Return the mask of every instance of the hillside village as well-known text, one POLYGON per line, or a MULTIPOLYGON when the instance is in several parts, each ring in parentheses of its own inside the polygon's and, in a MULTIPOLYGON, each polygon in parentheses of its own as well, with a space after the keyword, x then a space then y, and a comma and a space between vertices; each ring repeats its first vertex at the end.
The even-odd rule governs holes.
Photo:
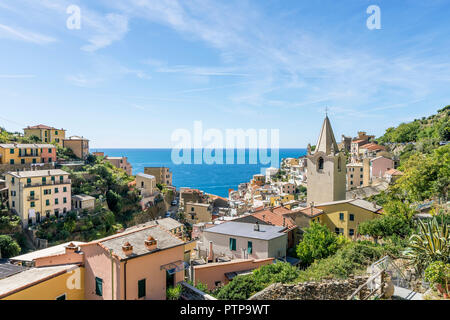
POLYGON ((134 173, 127 157, 111 157, 101 152, 91 152, 88 139, 82 136, 66 136, 67 130, 40 124, 26 127, 21 133, 12 133, 2 128, 0 136, 0 299, 121 300, 149 299, 200 300, 229 299, 317 299, 321 300, 374 299, 446 299, 449 292, 446 283, 450 278, 449 215, 448 189, 450 182, 450 105, 431 116, 390 128, 379 139, 362 130, 354 137, 343 134, 339 143, 332 127, 332 120, 326 115, 314 145, 308 144, 306 155, 282 160, 279 168, 267 168, 264 174, 255 174, 250 181, 242 183, 225 198, 190 187, 172 185, 172 172, 167 167, 146 167, 142 173, 134 173), (69 288, 65 284, 72 281, 77 284, 69 288))

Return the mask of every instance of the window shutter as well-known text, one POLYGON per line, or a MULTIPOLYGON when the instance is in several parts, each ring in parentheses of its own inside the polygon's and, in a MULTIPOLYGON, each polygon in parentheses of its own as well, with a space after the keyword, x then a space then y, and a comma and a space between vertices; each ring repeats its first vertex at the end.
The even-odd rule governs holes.
POLYGON ((143 279, 138 281, 138 298, 141 298, 146 296, 146 283, 145 279, 143 279))
POLYGON ((97 277, 96 276, 95 281, 96 293, 98 296, 102 296, 102 279, 97 277))

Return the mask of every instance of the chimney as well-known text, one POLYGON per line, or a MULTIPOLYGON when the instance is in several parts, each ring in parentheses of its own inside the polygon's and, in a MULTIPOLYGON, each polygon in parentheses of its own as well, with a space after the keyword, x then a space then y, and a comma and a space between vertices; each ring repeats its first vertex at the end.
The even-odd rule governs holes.
POLYGON ((133 246, 128 242, 126 242, 122 247, 123 252, 128 256, 132 254, 133 252, 133 246))
POLYGON ((155 239, 151 236, 149 236, 145 241, 145 245, 148 250, 153 250, 157 249, 157 240, 155 239))
POLYGON ((287 218, 283 217, 283 227, 287 226, 286 225, 286 219, 287 218))
POLYGON ((67 254, 76 252, 78 248, 72 241, 70 244, 65 247, 65 253, 67 254))
POLYGON ((208 257, 208 261, 213 261, 214 257, 213 250, 213 242, 211 241, 209 241, 209 248, 208 257))
POLYGON ((265 220, 265 214, 262 215, 263 220, 265 220))
POLYGON ((257 220, 254 226, 254 231, 260 231, 260 227, 258 222, 257 220))

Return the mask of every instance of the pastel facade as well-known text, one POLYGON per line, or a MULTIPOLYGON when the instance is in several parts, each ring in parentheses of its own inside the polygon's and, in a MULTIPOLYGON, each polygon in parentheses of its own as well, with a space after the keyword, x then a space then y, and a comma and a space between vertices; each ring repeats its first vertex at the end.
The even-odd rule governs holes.
POLYGON ((364 172, 363 164, 361 163, 350 163, 346 165, 347 169, 347 190, 350 190, 358 187, 362 187, 363 185, 364 175, 363 170, 364 172))
POLYGON ((203 222, 210 222, 213 220, 212 211, 212 207, 210 204, 206 203, 201 203, 187 202, 185 205, 185 217, 186 221, 192 225, 195 224, 203 222))
POLYGON ((254 186, 263 186, 265 184, 265 180, 266 180, 265 176, 261 174, 255 174, 257 175, 253 175, 253 179, 251 181, 251 185, 254 186))
POLYGON ((0 300, 84 300, 84 268, 75 264, 67 264, 67 265, 36 268, 32 268, 0 280, 0 300))
POLYGON ((72 210, 77 211, 89 210, 88 211, 95 209, 95 197, 94 197, 87 195, 73 195, 71 199, 71 202, 72 210))
POLYGON ((71 210, 71 181, 69 178, 69 173, 59 169, 53 169, 51 170, 21 171, 22 172, 9 172, 5 174, 6 182, 9 189, 9 208, 20 216, 22 222, 25 227, 31 224, 37 223, 44 219, 54 215, 58 216, 71 210))
POLYGON ((56 162, 56 146, 49 144, 0 144, 0 164, 3 165, 29 164, 44 163, 51 163, 56 162))
POLYGON ((214 261, 219 257, 227 257, 233 259, 254 259, 281 258, 286 256, 287 244, 287 233, 284 232, 286 228, 277 226, 266 225, 229 221, 203 230, 199 243, 198 241, 200 252, 206 252, 209 261, 214 261))
POLYGON ((248 273, 255 269, 265 265, 272 264, 275 259, 269 258, 265 259, 237 259, 227 262, 210 263, 202 265, 193 266, 193 280, 196 285, 200 283, 205 284, 209 290, 213 290, 218 286, 225 285, 229 283, 235 275, 245 272, 248 273))
POLYGON ((77 136, 72 136, 67 139, 63 139, 63 147, 67 148, 73 151, 74 154, 77 158, 85 160, 89 154, 89 140, 85 138, 77 136))
POLYGON ((316 205, 313 208, 307 207, 296 212, 302 214, 312 220, 327 226, 334 233, 341 234, 350 239, 356 238, 358 235, 357 233, 358 225, 363 222, 378 218, 381 216, 381 207, 377 205, 367 201, 359 199, 355 199, 349 200, 338 201, 316 205))
POLYGON ((117 168, 123 169, 127 174, 131 176, 132 174, 132 167, 130 163, 128 162, 127 157, 113 157, 107 156, 103 159, 105 160, 111 163, 111 164, 117 168))
POLYGON ((40 124, 35 126, 29 126, 26 128, 24 128, 24 137, 30 137, 34 136, 40 139, 41 142, 46 143, 52 143, 54 142, 61 146, 63 145, 63 141, 65 138, 66 130, 62 129, 59 129, 40 124))
POLYGON ((291 183, 283 183, 281 186, 281 192, 287 194, 295 194, 296 192, 296 188, 295 184, 291 183))
POLYGON ((154 195, 156 188, 156 178, 152 175, 142 173, 138 173, 136 176, 136 186, 140 191, 141 195, 144 197, 148 197, 154 195))
MULTIPOLYGON (((66 299, 103 300, 166 300, 166 289, 184 280, 186 243, 173 233, 166 230, 162 225, 154 225, 131 228, 121 233, 87 243, 76 244, 71 243, 65 247, 65 252, 59 252, 59 248, 54 254, 36 255, 33 260, 34 268, 28 270, 35 272, 49 268, 60 268, 65 269, 79 266, 81 270, 81 277, 64 278, 52 283, 49 278, 42 282, 42 286, 39 290, 26 293, 27 298, 35 300, 47 297, 54 299, 58 294, 66 292, 66 299), (67 284, 73 287, 77 283, 79 290, 76 294, 67 293, 67 284)), ((2 280, 0 280, 0 294, 11 296, 14 292, 7 286, 2 286, 2 280)), ((29 285, 33 284, 35 279, 28 278, 21 281, 29 285)))
POLYGON ((390 169, 394 168, 394 162, 392 159, 381 156, 380 156, 370 160, 370 176, 373 178, 382 178, 386 172, 390 169))
POLYGON ((277 196, 274 196, 270 197, 270 206, 273 207, 283 205, 287 203, 295 200, 295 196, 292 194, 286 194, 284 193, 277 196))
POLYGON ((145 167, 144 169, 144 173, 146 174, 153 175, 156 179, 156 183, 160 184, 164 184, 168 186, 172 186, 172 173, 169 168, 165 167, 145 167))

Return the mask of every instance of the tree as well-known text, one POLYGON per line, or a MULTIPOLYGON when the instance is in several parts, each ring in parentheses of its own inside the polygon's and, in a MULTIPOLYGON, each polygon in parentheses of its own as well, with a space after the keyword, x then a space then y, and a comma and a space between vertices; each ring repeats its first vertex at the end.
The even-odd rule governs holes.
POLYGON ((416 202, 431 198, 435 196, 447 199, 448 192, 450 181, 450 145, 446 145, 434 150, 431 154, 414 154, 402 165, 401 169, 404 174, 390 190, 392 197, 401 200, 406 200, 409 202, 416 202))
POLYGON ((112 190, 108 190, 108 191, 106 194, 106 199, 109 209, 115 213, 119 213, 122 207, 121 200, 121 196, 113 191, 112 190))
POLYGON ((368 235, 374 238, 384 238, 394 236, 398 236, 404 238, 410 235, 412 231, 413 225, 412 217, 414 212, 409 205, 399 201, 392 201, 386 203, 384 208, 385 214, 380 218, 375 219, 363 222, 358 226, 358 233, 364 235, 368 235))
POLYGON ((0 235, 0 247, 1 257, 4 258, 8 258, 16 256, 20 253, 21 249, 17 242, 12 238, 10 236, 4 235, 0 235))
POLYGON ((262 285, 257 283, 252 275, 243 275, 235 277, 230 283, 220 289, 216 296, 219 300, 244 300, 249 298, 253 294, 263 289, 265 287, 262 285))
POLYGON ((306 228, 304 233, 303 240, 298 244, 297 249, 297 255, 303 265, 309 265, 318 259, 322 259, 327 257, 335 253, 339 247, 339 243, 338 238, 335 233, 332 233, 327 227, 316 222, 311 222, 310 227, 306 228))
POLYGON ((256 282, 262 284, 266 286, 271 283, 279 282, 280 283, 287 283, 293 281, 298 277, 299 273, 299 269, 286 262, 278 262, 263 266, 257 269, 253 270, 253 275, 256 282))

